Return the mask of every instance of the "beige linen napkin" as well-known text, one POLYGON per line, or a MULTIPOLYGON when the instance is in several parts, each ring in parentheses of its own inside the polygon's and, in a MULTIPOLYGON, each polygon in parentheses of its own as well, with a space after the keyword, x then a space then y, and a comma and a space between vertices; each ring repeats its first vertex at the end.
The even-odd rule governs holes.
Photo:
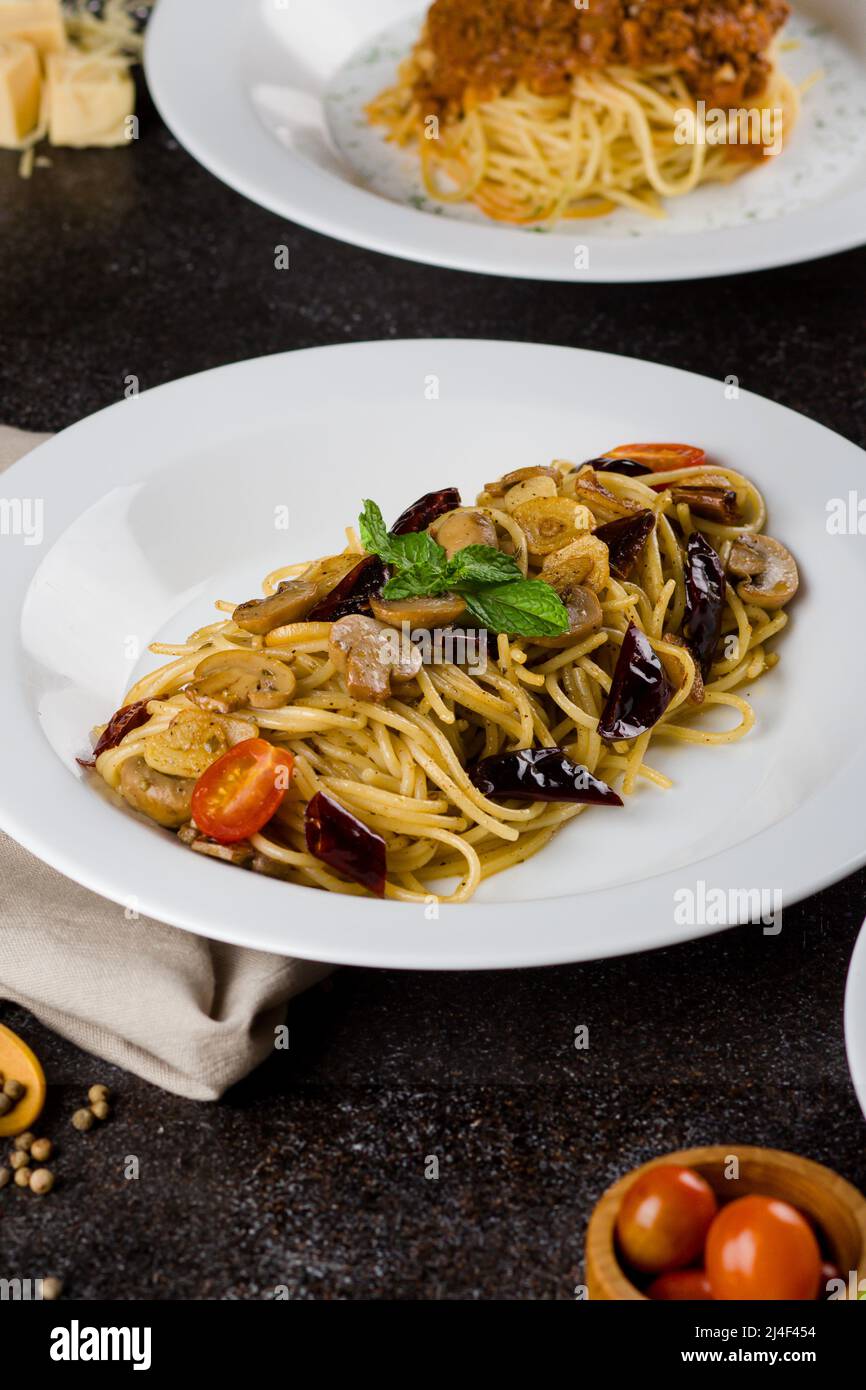
MULTIPOLYGON (((0 833, 0 997, 25 1006, 48 1026, 85 1050, 122 1067, 171 1092, 194 1099, 213 1100, 264 1060, 274 1046, 274 1029, 283 1019, 287 1001, 328 974, 333 967, 216 943, 143 917, 129 921, 122 908, 73 883, 29 854, 15 842, 0 833)), ((48 437, 0 427, 0 470, 48 437)))

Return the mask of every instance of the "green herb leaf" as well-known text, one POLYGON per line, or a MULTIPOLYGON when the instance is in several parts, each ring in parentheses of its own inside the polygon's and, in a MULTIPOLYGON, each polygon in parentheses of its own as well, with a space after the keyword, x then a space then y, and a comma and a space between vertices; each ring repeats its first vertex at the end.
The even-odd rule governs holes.
POLYGON ((365 550, 378 556, 385 561, 396 561, 393 553, 392 542, 394 538, 390 537, 380 509, 375 502, 365 498, 363 505, 363 510, 359 518, 359 535, 365 550))
POLYGON ((465 597, 468 611, 477 621, 493 631, 525 636, 556 636, 568 631, 568 613, 553 588, 541 580, 525 580, 515 560, 491 546, 471 545, 459 551, 448 561, 445 550, 425 531, 396 536, 389 533, 378 505, 366 499, 359 521, 359 533, 364 547, 397 571, 382 589, 383 598, 391 601, 456 591, 465 597))
POLYGON ((490 546, 475 544, 466 547, 457 552, 447 564, 452 588, 462 591, 465 586, 470 588, 482 585, 508 583, 523 580, 523 575, 514 558, 490 546))
POLYGON ((388 532, 380 509, 377 504, 367 499, 364 503, 364 509, 359 519, 359 533, 364 549, 377 555, 384 561, 400 569, 425 566, 444 571, 447 561, 446 551, 426 531, 409 533, 397 537, 388 532))
POLYGON ((389 601, 420 596, 436 595, 446 592, 449 587, 446 572, 435 566, 421 565, 403 570, 386 583, 382 591, 382 597, 389 601))
POLYGON ((444 574, 448 562, 445 550, 425 531, 389 537, 390 546, 394 554, 393 562, 400 568, 428 567, 444 574))
POLYGON ((527 636, 556 636, 568 631, 569 622, 568 613, 554 589, 542 580, 521 580, 516 582, 484 587, 476 593, 466 595, 467 608, 479 623, 498 633, 527 636))

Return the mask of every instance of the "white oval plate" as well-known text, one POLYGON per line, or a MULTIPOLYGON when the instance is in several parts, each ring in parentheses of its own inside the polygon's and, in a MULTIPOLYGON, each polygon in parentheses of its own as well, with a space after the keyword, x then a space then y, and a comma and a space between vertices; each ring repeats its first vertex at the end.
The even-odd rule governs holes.
MULTIPOLYGON (((796 900, 851 871, 866 859, 860 812, 866 765, 866 732, 860 707, 866 673, 857 617, 866 575, 863 537, 827 533, 827 502, 866 485, 866 456, 851 444, 792 412, 746 393, 729 400, 722 383, 630 359, 539 345, 421 340, 361 344, 297 352, 226 367, 170 384, 104 410, 49 441, 3 476, 7 516, 32 533, 42 505, 43 543, 13 533, 0 542, 0 666, 7 677, 0 695, 0 825, 35 853, 87 887, 143 913, 212 937, 304 957, 359 964, 435 968, 519 966, 601 957, 701 936, 724 924, 699 906, 710 889, 796 900), (179 640, 214 616, 213 601, 248 599, 272 567, 334 550, 367 495, 391 515, 429 488, 455 484, 470 498, 490 475, 560 456, 585 459, 618 442, 641 438, 686 439, 754 477, 769 498, 771 531, 792 546, 805 580, 775 669, 755 686, 756 729, 730 747, 659 746, 652 760, 677 783, 669 793, 644 785, 622 810, 590 810, 531 861, 484 883, 474 902, 441 910, 327 894, 232 869, 189 853, 172 835, 145 822, 76 768, 91 726, 107 719, 136 675, 162 662, 146 652, 151 640, 179 640)), ((749 912, 731 897, 730 920, 749 912)))
POLYGON ((567 223, 544 233, 492 223, 472 208, 436 205, 424 197, 413 154, 393 149, 362 117, 365 103, 392 80, 398 62, 418 32, 425 7, 416 0, 379 0, 376 5, 341 0, 161 0, 150 23, 145 59, 148 82, 160 112, 178 139, 209 171, 269 210, 324 233, 368 248, 427 263, 506 276, 581 282, 676 280, 751 271, 816 258, 866 241, 866 153, 861 136, 866 105, 866 9, 861 0, 799 0, 787 33, 799 38, 800 48, 782 55, 786 71, 799 82, 820 68, 824 77, 806 96, 801 120, 782 158, 726 187, 707 187, 669 205, 665 222, 624 211, 591 222, 567 223))
POLYGON ((844 1026, 847 1057, 853 1085, 862 1111, 866 1118, 866 922, 859 934, 852 956, 847 977, 844 1008, 844 1026))

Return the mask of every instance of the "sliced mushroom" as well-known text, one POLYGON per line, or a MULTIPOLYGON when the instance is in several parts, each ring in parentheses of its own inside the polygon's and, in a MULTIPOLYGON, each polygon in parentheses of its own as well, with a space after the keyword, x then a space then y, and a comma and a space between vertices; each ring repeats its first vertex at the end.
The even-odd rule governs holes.
POLYGON ((736 591, 743 602, 750 602, 764 609, 778 609, 794 598, 799 586, 799 577, 796 563, 792 555, 781 543, 766 535, 743 534, 733 543, 728 559, 728 570, 735 575, 745 577, 736 591))
POLYGON ((352 614, 333 623, 329 640, 329 654, 336 668, 344 674, 348 692, 353 698, 381 702, 390 696, 392 679, 405 682, 417 675, 422 665, 421 653, 390 626, 363 615, 352 614))
POLYGON ((595 517, 602 522, 608 521, 633 514, 643 509, 641 504, 625 498, 618 497, 601 483, 591 467, 585 466, 569 479, 569 494, 578 501, 589 507, 595 517))
POLYGON ((579 524, 581 517, 586 515, 586 510, 572 499, 563 497, 550 497, 537 499, 523 503, 512 510, 512 515, 525 534, 530 555, 546 556, 562 548, 574 540, 579 530, 584 529, 579 524))
POLYGON ((174 828, 181 826, 190 819, 192 794, 195 784, 195 778, 182 778, 165 774, 150 768, 141 755, 124 760, 120 772, 120 792, 129 804, 163 826, 174 828))
POLYGON ((602 609, 595 592, 584 585, 576 585, 559 595, 569 615, 569 627, 567 632, 555 637, 533 639, 538 645, 553 648, 561 648, 569 646, 596 631, 601 627, 603 619, 602 609))
POLYGON ((303 581, 315 583, 320 595, 327 593, 358 564, 359 554, 353 551, 344 551, 338 554, 324 557, 311 563, 299 578, 303 581))
POLYGON ((203 836, 199 837, 193 840, 190 847, 196 852, 200 853, 243 867, 250 865, 254 855, 253 847, 247 842, 239 842, 231 844, 223 844, 203 836))
POLYGON ((253 872, 280 879, 290 880, 295 872, 290 865, 285 864, 281 861, 260 853, 256 853, 250 866, 253 872))
POLYGON ((686 486, 671 487, 670 494, 674 503, 685 503, 695 515, 727 525, 735 525, 742 520, 739 510, 736 491, 732 488, 719 486, 686 486))
POLYGON ((187 709, 178 713, 164 732, 152 735, 145 740, 143 750, 144 760, 151 769, 174 776, 197 779, 213 762, 235 744, 257 735, 259 729, 252 720, 230 718, 217 713, 196 709, 187 709))
POLYGON ((609 582, 610 575, 608 546, 590 533, 584 533, 568 545, 545 558, 543 562, 540 577, 562 594, 571 591, 575 586, 584 585, 596 593, 602 592, 609 582))
POLYGON ((436 521, 429 529, 432 536, 445 550, 449 560, 457 552, 471 545, 483 545, 498 549, 497 531, 493 521, 481 511, 471 510, 455 510, 436 521))
POLYGON ((508 490, 514 486, 527 480, 546 476, 555 479, 560 476, 557 469, 547 466, 528 466, 509 472, 497 481, 485 484, 485 490, 491 497, 503 497, 508 490))
POLYGON ((399 628, 405 623, 414 628, 428 629, 447 626, 457 620, 465 611, 465 599, 457 594, 449 592, 439 596, 419 596, 402 600, 371 599, 371 608, 376 618, 389 626, 399 628))
POLYGON ((241 708, 268 709, 281 707, 288 703, 296 684, 295 677, 287 665, 271 653, 234 649, 213 653, 198 664, 194 672, 194 680, 186 693, 202 708, 225 714, 241 708))
POLYGON ((262 599, 248 601, 235 608, 232 616, 235 623, 246 632, 263 636, 277 627, 301 620, 314 605, 322 591, 318 584, 306 579, 297 579, 282 583, 274 594, 262 599))

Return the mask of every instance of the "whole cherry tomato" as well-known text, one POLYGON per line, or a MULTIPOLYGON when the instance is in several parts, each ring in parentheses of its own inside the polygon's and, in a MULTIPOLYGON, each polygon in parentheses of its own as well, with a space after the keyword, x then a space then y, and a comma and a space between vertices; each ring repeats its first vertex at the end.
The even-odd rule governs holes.
POLYGON ((662 472, 683 468, 700 467, 705 463, 705 451, 695 446, 673 443, 637 443, 619 446, 605 453, 604 458, 628 458, 645 465, 653 471, 662 472))
POLYGON ((648 1273, 661 1273, 691 1265, 702 1253, 707 1232, 718 1208, 716 1198, 708 1183, 695 1171, 678 1165, 658 1164, 636 1179, 625 1194, 616 1222, 616 1231, 621 1251, 627 1262, 637 1270, 648 1273))
POLYGON ((647 1296, 651 1299, 663 1301, 712 1301, 712 1294, 707 1276, 703 1269, 690 1268, 668 1272, 657 1277, 647 1289, 647 1296))
POLYGON ((821 1276, 821 1257, 817 1241, 811 1228, 799 1211, 787 1202, 766 1196, 752 1195, 738 1199, 723 1207, 709 1229, 706 1246, 706 1269, 714 1299, 720 1300, 777 1301, 816 1299, 821 1276))
POLYGON ((291 778, 294 760, 290 752, 280 749, 260 738, 251 738, 238 743, 211 764, 196 782, 191 799, 192 816, 199 829, 222 844, 236 843, 258 832, 274 814, 282 802, 291 778))

